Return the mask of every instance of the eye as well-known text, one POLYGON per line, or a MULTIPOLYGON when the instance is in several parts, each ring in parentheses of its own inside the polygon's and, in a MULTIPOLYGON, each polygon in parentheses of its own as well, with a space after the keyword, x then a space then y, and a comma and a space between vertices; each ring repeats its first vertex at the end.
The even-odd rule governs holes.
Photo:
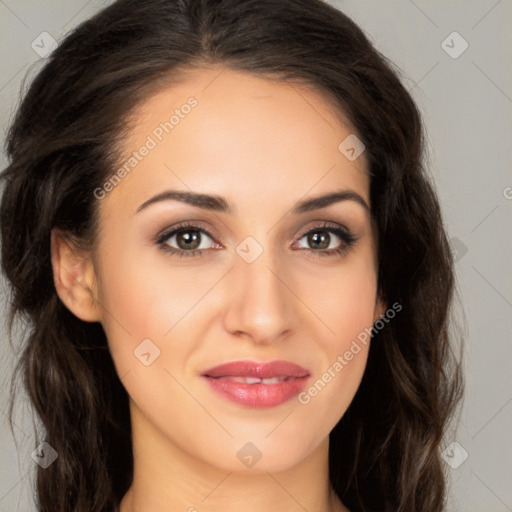
POLYGON ((198 255, 203 255, 204 250, 212 248, 213 239, 206 230, 191 224, 183 224, 164 233, 157 238, 156 242, 163 250, 172 254, 177 254, 183 257, 198 255))
MULTIPOLYGON (((156 237, 155 241, 163 251, 180 257, 201 256, 209 249, 221 247, 206 230, 196 225, 184 223, 156 237)), ((340 225, 333 225, 326 223, 305 232, 295 244, 301 244, 300 249, 305 249, 319 256, 334 256, 344 254, 358 239, 346 228, 340 225), (303 247, 301 243, 303 239, 311 248, 303 247)))
POLYGON ((327 223, 314 228, 305 233, 298 241, 300 243, 304 238, 306 243, 312 248, 310 250, 319 256, 329 256, 342 254, 348 250, 357 240, 351 232, 347 228, 340 226, 333 226, 327 223))

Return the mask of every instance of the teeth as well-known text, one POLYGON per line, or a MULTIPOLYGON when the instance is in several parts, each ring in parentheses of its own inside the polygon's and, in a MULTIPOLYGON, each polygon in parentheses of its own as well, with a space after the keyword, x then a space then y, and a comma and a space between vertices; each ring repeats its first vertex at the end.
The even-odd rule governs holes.
POLYGON ((242 382, 245 381, 246 384, 254 384, 258 383, 263 382, 261 379, 253 377, 248 377, 244 378, 241 378, 242 382))
POLYGON ((274 378, 270 378, 262 379, 262 383, 265 384, 275 384, 283 381, 284 379, 285 381, 285 377, 272 377, 274 378))
POLYGON ((267 385, 276 384, 282 382, 288 378, 284 376, 279 377, 267 378, 262 379, 253 377, 240 377, 242 376, 234 377, 230 376, 228 377, 221 377, 218 379, 226 380, 230 380, 234 382, 237 382, 245 384, 256 384, 261 383, 267 385))

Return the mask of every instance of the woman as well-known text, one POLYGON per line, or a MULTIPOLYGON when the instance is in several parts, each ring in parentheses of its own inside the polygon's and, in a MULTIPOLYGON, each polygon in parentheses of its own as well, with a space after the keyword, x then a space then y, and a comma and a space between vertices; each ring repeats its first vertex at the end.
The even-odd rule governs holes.
POLYGON ((55 456, 37 469, 38 510, 147 512, 156 511, 270 511, 439 511, 444 509, 446 483, 439 448, 462 391, 462 378, 448 329, 454 282, 452 260, 436 196, 423 165, 422 125, 418 110, 393 69, 348 17, 320 0, 118 1, 81 25, 60 44, 28 90, 9 133, 1 212, 3 269, 12 287, 11 324, 18 314, 31 324, 19 365, 31 401, 44 427, 40 439, 55 456))

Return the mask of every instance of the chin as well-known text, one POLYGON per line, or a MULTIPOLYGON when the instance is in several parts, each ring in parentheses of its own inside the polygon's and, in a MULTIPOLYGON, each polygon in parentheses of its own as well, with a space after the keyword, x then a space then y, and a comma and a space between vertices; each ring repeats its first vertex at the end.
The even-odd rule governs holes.
POLYGON ((273 473, 287 470, 300 463, 303 459, 307 458, 314 449, 314 446, 306 446, 303 444, 289 443, 290 440, 277 439, 270 441, 261 435, 261 441, 257 441, 259 436, 254 436, 251 442, 250 437, 243 441, 233 441, 231 448, 222 451, 219 456, 206 462, 226 471, 247 474, 264 473, 268 472, 273 473), (231 452, 235 456, 225 456, 231 452))

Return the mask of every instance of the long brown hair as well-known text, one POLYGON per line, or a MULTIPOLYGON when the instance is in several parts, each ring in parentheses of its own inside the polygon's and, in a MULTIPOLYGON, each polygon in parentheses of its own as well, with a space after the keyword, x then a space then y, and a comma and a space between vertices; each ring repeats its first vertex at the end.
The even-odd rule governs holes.
POLYGON ((400 71, 374 48, 358 26, 340 11, 320 0, 119 0, 76 28, 60 44, 27 89, 8 134, 6 149, 10 164, 1 174, 5 186, 1 205, 2 268, 12 288, 9 333, 17 316, 29 326, 13 381, 20 373, 31 403, 44 428, 39 433, 60 455, 47 469, 37 468, 37 498, 39 511, 108 512, 116 511, 132 480, 131 430, 127 394, 115 371, 101 324, 81 322, 60 301, 53 283, 50 248, 50 230, 60 228, 86 247, 94 243, 98 231, 97 202, 93 193, 119 166, 118 142, 126 135, 128 114, 157 88, 172 85, 186 69, 213 64, 316 87, 348 118, 365 144, 369 170, 372 215, 378 231, 378 290, 387 304, 399 303, 403 309, 391 322, 373 336, 364 377, 351 405, 330 434, 330 481, 338 497, 353 511, 433 512, 445 509, 446 481, 440 449, 447 427, 463 394, 461 362, 456 359, 450 323, 454 288, 453 262, 436 194, 424 162, 424 133, 419 111, 400 79, 400 71))

